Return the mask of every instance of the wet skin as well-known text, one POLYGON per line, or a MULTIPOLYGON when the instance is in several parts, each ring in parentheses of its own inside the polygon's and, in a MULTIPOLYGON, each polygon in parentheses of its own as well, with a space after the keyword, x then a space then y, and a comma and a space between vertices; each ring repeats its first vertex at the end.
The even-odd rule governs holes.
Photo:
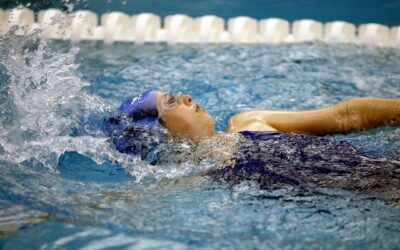
POLYGON ((214 135, 215 122, 212 116, 209 114, 197 104, 193 102, 192 97, 188 95, 183 95, 175 96, 169 93, 159 91, 157 94, 157 107, 160 118, 166 128, 171 132, 187 136, 191 138, 195 138, 208 137, 214 135))
MULTIPOLYGON (((400 126, 400 99, 358 98, 353 98, 328 107, 312 110, 291 111, 269 110, 257 110, 242 112, 235 115, 230 118, 225 132, 256 131, 278 131, 292 133, 314 135, 322 135, 340 133, 346 133, 374 128, 383 125, 391 125, 400 126)), ((157 93, 157 106, 160 118, 166 128, 171 132, 187 136, 191 138, 199 138, 212 136, 214 133, 215 121, 208 113, 193 101, 191 96, 187 95, 174 96, 169 93, 161 91, 157 93)))

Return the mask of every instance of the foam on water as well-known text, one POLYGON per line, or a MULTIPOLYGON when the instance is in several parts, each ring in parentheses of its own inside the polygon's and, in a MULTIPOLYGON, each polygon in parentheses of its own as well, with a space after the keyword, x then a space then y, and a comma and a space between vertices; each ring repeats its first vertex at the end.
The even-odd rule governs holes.
POLYGON ((0 46, 2 69, 2 97, 7 105, 2 105, 2 122, 0 143, 4 152, 1 158, 16 163, 21 163, 33 158, 55 173, 60 155, 68 151, 75 151, 88 156, 99 163, 105 161, 119 163, 126 168, 127 172, 136 178, 139 182, 144 178, 173 178, 197 172, 196 168, 172 165, 162 168, 152 168, 146 162, 141 160, 136 156, 121 154, 112 147, 102 132, 102 121, 112 110, 106 102, 97 96, 89 94, 82 88, 89 86, 88 82, 79 78, 76 72, 79 65, 75 62, 76 55, 80 52, 78 47, 70 47, 62 53, 51 49, 51 42, 36 40, 36 35, 26 38, 11 35, 1 38, 0 46))
POLYGON ((97 98, 87 95, 80 89, 87 84, 74 75, 77 66, 73 61, 78 50, 74 49, 67 53, 52 53, 46 49, 48 43, 41 41, 36 41, 35 37, 25 38, 8 36, 1 39, 1 58, 4 69, 2 75, 7 80, 2 82, 3 98, 9 105, 8 109, 3 109, 1 133, 1 144, 6 152, 1 156, 18 163, 34 157, 54 171, 57 163, 48 159, 52 152, 58 155, 54 159, 67 150, 74 150, 71 146, 76 145, 75 150, 82 151, 90 149, 89 145, 101 145, 103 141, 98 139, 98 143, 92 143, 96 135, 100 133, 98 128, 92 129, 88 127, 90 117, 105 111, 107 106, 97 98), (71 136, 74 130, 83 130, 82 125, 89 137, 75 138, 71 136), (87 146, 79 148, 79 144, 87 146))

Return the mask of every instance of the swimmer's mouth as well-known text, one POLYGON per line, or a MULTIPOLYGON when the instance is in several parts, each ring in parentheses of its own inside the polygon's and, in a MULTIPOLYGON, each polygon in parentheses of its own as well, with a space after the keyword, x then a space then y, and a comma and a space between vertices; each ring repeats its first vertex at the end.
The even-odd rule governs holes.
POLYGON ((196 112, 199 112, 200 108, 201 109, 199 105, 197 103, 196 106, 196 112))

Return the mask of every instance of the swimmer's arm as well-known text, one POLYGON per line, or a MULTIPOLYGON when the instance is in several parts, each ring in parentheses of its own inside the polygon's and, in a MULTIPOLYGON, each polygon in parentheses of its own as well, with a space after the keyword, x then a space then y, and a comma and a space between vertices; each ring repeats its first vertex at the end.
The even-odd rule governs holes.
POLYGON ((256 119, 261 120, 270 128, 264 131, 270 131, 273 129, 283 132, 316 135, 322 135, 338 133, 347 133, 355 131, 359 131, 373 128, 382 125, 395 125, 400 126, 400 99, 357 98, 344 101, 332 106, 320 109, 300 111, 269 111, 263 110, 244 112, 232 117, 227 128, 228 132, 236 132, 246 130, 252 130, 240 125, 246 125, 246 120, 256 119), (236 131, 229 130, 234 127, 236 131))

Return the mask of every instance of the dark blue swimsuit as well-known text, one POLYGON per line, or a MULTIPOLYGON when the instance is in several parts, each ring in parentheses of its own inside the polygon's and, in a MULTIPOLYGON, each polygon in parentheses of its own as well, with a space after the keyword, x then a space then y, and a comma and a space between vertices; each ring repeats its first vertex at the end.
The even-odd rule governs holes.
POLYGON ((382 191, 396 187, 400 190, 400 163, 395 161, 381 161, 369 158, 359 153, 346 142, 338 142, 325 137, 321 137, 291 134, 276 132, 253 132, 246 131, 239 133, 242 135, 236 151, 231 160, 234 164, 209 173, 213 178, 226 180, 234 183, 243 180, 253 180, 260 184, 262 188, 278 188, 284 186, 323 187, 333 187, 362 192, 366 192, 370 190, 382 191))

